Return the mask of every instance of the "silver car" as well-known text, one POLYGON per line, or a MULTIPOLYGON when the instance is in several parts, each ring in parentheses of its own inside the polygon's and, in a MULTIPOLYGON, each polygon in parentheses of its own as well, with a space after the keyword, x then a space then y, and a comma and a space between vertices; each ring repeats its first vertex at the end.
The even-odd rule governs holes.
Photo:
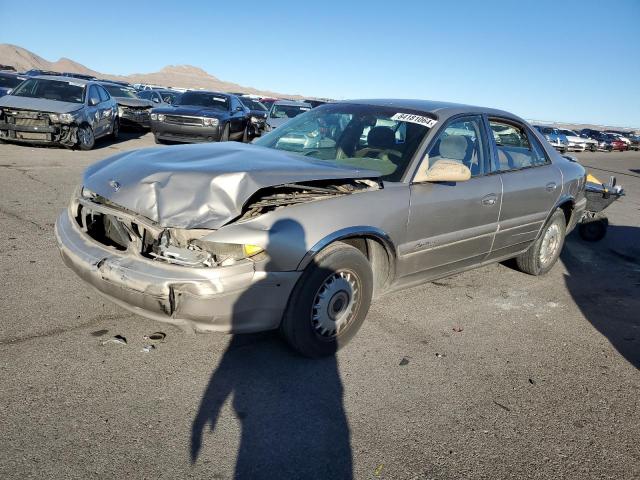
POLYGON ((265 131, 268 132, 282 125, 293 118, 312 109, 311 103, 286 100, 277 100, 271 104, 266 120, 265 131))
POLYGON ((119 129, 118 104, 99 83, 82 79, 62 76, 38 76, 27 79, 14 89, 11 93, 0 98, 0 140, 14 142, 36 144, 55 144, 87 150, 93 148, 96 139, 106 136, 117 137, 119 129))
POLYGON ((65 263, 102 294, 126 308, 152 319, 186 325, 199 331, 248 332, 278 329, 293 348, 307 356, 329 355, 348 341, 364 322, 372 297, 494 262, 515 258, 520 270, 536 276, 550 271, 561 251, 565 236, 582 216, 585 206, 585 170, 576 162, 559 155, 542 136, 521 119, 504 111, 427 101, 369 100, 328 104, 306 112, 250 145, 232 142, 155 148, 120 153, 88 168, 67 210, 60 215, 54 232, 65 263))

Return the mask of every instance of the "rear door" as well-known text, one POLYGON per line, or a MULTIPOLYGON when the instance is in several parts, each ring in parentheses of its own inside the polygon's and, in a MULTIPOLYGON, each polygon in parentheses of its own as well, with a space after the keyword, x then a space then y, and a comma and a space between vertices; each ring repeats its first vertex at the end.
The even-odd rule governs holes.
POLYGON ((104 128, 104 122, 102 118, 101 103, 99 92, 96 85, 89 85, 88 101, 87 99, 88 116, 95 138, 99 137, 103 134, 104 128))
POLYGON ((492 171, 499 174, 502 180, 503 189, 502 206, 500 211, 499 226, 492 249, 491 258, 498 258, 522 251, 536 238, 540 230, 559 198, 562 187, 562 178, 560 170, 553 165, 540 143, 531 130, 521 123, 508 119, 490 117, 488 121, 492 132, 492 171))
POLYGON ((408 284, 411 277, 422 279, 434 277, 479 263, 489 254, 497 227, 502 196, 501 177, 490 172, 488 137, 482 115, 455 117, 447 123, 432 144, 424 161, 428 161, 430 166, 442 159, 460 161, 471 170, 472 178, 464 182, 435 182, 415 183, 411 184, 409 223, 407 229, 407 239, 400 252, 402 258, 400 275, 405 276, 408 284))

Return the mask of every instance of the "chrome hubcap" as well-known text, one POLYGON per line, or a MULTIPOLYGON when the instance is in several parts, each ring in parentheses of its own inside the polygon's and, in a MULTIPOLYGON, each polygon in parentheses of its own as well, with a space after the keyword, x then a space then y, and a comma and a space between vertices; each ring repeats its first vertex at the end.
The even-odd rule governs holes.
POLYGON ((339 271, 328 276, 319 289, 315 296, 312 309, 311 320, 313 328, 318 335, 328 338, 336 337, 349 323, 352 319, 355 306, 359 299, 359 283, 355 274, 350 271, 339 271))
POLYGON ((559 226, 555 224, 550 225, 543 237, 540 251, 539 260, 542 265, 547 265, 554 257, 559 247, 561 238, 561 234, 559 226))

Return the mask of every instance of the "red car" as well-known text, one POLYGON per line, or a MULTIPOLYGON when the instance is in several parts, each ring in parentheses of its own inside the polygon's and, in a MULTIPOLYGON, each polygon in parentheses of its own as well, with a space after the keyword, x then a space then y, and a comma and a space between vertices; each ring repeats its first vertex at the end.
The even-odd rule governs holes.
POLYGON ((612 151, 616 150, 620 151, 624 151, 628 150, 628 144, 621 140, 617 138, 613 138, 610 142, 611 148, 612 151))

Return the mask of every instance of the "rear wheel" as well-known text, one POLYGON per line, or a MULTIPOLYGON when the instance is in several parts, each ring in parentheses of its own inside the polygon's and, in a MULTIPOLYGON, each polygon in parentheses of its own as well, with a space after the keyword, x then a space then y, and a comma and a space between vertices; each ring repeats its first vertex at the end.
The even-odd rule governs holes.
POLYGON ((248 123, 244 130, 242 138, 242 143, 248 143, 249 141, 249 126, 248 123))
POLYGON ((89 125, 83 125, 77 128, 78 145, 79 149, 85 151, 90 150, 94 147, 95 143, 95 139, 94 135, 93 130, 89 125))
POLYGON ((115 118, 112 127, 112 131, 109 137, 113 140, 117 140, 117 139, 119 135, 119 122, 118 118, 115 118))
POLYGON ((373 292, 373 274, 368 260, 357 248, 337 241, 318 254, 310 265, 306 268, 294 289, 280 327, 280 332, 289 345, 300 354, 309 357, 319 357, 332 355, 352 338, 361 326, 368 312, 373 292))
POLYGON ((528 250, 516 258, 516 263, 519 269, 524 272, 533 275, 542 275, 548 272, 556 262, 563 247, 566 230, 566 222, 564 212, 558 208, 546 223, 538 239, 532 244, 528 250))

